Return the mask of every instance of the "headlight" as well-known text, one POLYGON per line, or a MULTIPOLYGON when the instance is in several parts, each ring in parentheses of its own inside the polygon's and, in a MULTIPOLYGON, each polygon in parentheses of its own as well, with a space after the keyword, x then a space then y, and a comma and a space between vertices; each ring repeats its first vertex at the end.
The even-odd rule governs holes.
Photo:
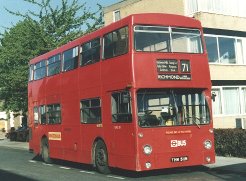
POLYGON ((146 155, 150 155, 152 152, 152 147, 150 145, 146 145, 143 147, 143 151, 146 155))
POLYGON ((210 134, 211 133, 214 133, 214 130, 213 129, 209 129, 210 134))
POLYGON ((211 149, 212 145, 212 142, 210 140, 206 140, 205 142, 204 140, 204 147, 207 149, 211 149))

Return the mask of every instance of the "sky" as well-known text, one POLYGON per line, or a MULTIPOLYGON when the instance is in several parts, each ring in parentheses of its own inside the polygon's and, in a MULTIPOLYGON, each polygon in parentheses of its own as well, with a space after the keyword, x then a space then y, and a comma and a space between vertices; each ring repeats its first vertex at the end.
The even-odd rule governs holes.
MULTIPOLYGON (((5 9, 6 8, 12 11, 16 12, 18 11, 24 14, 27 12, 29 11, 27 10, 33 11, 37 10, 36 6, 26 2, 22 0, 0 0, 0 33, 3 33, 5 29, 5 27, 9 28, 16 24, 17 22, 21 20, 21 18, 19 17, 17 17, 7 12, 5 9)), ((97 10, 97 8, 96 4, 98 3, 105 7, 110 5, 122 1, 120 0, 78 0, 82 3, 81 4, 85 2, 87 7, 90 7, 92 12, 97 10)), ((54 7, 59 4, 60 1, 61 3, 61 0, 51 0, 51 2, 53 6, 54 7)), ((72 0, 68 0, 68 2, 71 1, 72 3, 72 0)), ((40 1, 42 0, 37 0, 40 1)))

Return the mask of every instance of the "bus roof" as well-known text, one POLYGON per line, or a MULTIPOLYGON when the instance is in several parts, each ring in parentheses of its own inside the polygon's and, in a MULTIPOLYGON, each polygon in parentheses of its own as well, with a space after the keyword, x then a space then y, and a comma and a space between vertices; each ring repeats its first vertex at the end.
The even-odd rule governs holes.
POLYGON ((54 55, 61 53, 66 50, 70 49, 90 40, 95 39, 93 38, 99 37, 107 33, 124 26, 132 24, 132 25, 136 24, 147 25, 173 26, 175 27, 194 28, 201 28, 201 24, 199 21, 192 18, 179 15, 172 14, 158 13, 145 13, 141 14, 133 14, 126 17, 116 22, 110 24, 95 31, 80 37, 62 46, 34 58, 28 63, 33 64, 34 64, 42 60, 45 60, 54 55))

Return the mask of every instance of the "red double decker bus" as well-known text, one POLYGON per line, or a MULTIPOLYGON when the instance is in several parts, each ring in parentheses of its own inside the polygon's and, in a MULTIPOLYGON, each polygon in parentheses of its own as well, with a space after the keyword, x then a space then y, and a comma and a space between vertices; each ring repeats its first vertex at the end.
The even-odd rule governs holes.
POLYGON ((202 28, 200 22, 191 18, 176 15, 164 14, 137 14, 132 15, 92 33, 77 39, 61 47, 35 58, 30 61, 30 72, 28 88, 28 103, 30 134, 29 146, 36 154, 40 154, 45 162, 49 162, 53 159, 61 159, 76 162, 92 164, 102 173, 108 173, 111 166, 129 170, 140 171, 165 168, 207 164, 214 163, 215 159, 214 146, 214 139, 211 109, 211 85, 207 55, 202 34, 202 28))

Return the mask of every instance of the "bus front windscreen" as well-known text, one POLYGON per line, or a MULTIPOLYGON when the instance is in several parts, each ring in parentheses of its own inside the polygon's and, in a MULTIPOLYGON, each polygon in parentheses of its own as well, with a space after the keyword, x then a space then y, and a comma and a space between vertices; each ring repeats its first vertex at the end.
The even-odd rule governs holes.
POLYGON ((140 127, 148 127, 171 126, 184 126, 195 125, 200 128, 200 125, 208 124, 210 122, 209 109, 207 102, 203 93, 199 90, 191 90, 193 89, 185 90, 186 89, 178 90, 169 90, 165 89, 159 90, 153 90, 147 89, 149 90, 139 90, 137 94, 138 118, 138 123, 140 127))
POLYGON ((134 27, 134 46, 136 51, 141 52, 166 52, 189 53, 194 53, 196 54, 203 53, 202 43, 201 38, 201 33, 199 29, 192 29, 172 27, 154 26, 141 26, 139 25, 134 27))

